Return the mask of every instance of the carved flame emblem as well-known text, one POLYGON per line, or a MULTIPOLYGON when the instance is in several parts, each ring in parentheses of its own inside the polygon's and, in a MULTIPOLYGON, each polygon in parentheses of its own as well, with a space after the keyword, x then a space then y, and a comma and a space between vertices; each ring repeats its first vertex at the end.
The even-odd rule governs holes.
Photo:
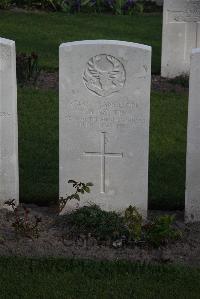
POLYGON ((104 54, 100 54, 91 58, 88 62, 83 76, 83 79, 86 87, 97 95, 102 96, 107 96, 122 89, 125 83, 126 77, 125 71, 124 67, 120 61, 113 56, 104 54))

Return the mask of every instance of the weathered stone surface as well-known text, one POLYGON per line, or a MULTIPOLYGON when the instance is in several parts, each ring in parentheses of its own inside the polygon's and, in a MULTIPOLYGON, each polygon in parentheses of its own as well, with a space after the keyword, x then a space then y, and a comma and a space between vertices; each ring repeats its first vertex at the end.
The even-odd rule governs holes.
POLYGON ((17 96, 16 73, 16 63, 15 42, 13 41, 2 38, 0 38, 0 142, 0 207, 4 207, 4 202, 9 199, 15 199, 17 204, 19 199, 18 164, 18 146, 17 111, 17 96))
POLYGON ((163 25, 162 58, 161 75, 164 77, 172 78, 180 75, 189 73, 190 65, 190 57, 192 49, 200 47, 200 0, 164 0, 163 21, 163 25))
POLYGON ((191 222, 200 221, 200 100, 199 96, 200 94, 200 49, 195 49, 192 51, 191 62, 190 87, 189 98, 188 126, 187 141, 187 152, 186 175, 186 194, 185 211, 186 221, 191 222))
MULTIPOLYGON (((151 47, 132 43, 116 41, 100 40, 96 41, 84 41, 61 44, 60 49, 60 179, 60 198, 73 191, 67 183, 69 179, 86 182, 93 182, 92 192, 88 196, 83 195, 80 204, 82 205, 87 202, 94 202, 106 210, 121 210, 131 205, 137 206, 145 216, 147 211, 148 175, 149 122, 150 98, 151 58, 151 47)), ((67 204, 67 209, 73 208, 78 202, 72 201, 67 204)))

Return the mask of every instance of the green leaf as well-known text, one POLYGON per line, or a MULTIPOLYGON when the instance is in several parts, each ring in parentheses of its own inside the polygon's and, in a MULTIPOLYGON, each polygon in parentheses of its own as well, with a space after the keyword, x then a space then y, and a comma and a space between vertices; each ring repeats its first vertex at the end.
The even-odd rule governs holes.
POLYGON ((80 198, 78 194, 76 193, 77 194, 73 194, 73 198, 78 199, 76 200, 80 201, 80 198))
POLYGON ((73 180, 68 180, 68 183, 76 184, 77 182, 73 180))
POLYGON ((87 193, 90 193, 90 188, 87 186, 85 186, 84 189, 87 193))
POLYGON ((93 186, 93 183, 91 182, 89 182, 85 185, 88 186, 93 186))

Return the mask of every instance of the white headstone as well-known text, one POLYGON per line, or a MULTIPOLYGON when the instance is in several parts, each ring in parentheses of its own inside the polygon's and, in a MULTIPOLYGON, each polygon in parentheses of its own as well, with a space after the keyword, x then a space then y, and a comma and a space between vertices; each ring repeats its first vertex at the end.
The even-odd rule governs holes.
POLYGON ((4 207, 4 202, 9 199, 15 199, 17 204, 19 199, 19 195, 18 168, 18 137, 17 114, 17 96, 16 73, 16 61, 15 42, 13 41, 2 38, 0 38, 0 207, 4 207))
POLYGON ((163 21, 162 52, 162 59, 161 74, 163 77, 172 78, 184 74, 189 74, 190 64, 190 55, 193 48, 200 47, 200 0, 165 0, 164 3, 163 21))
MULTIPOLYGON (((73 191, 67 183, 69 179, 93 183, 92 192, 87 196, 83 195, 80 203, 93 202, 105 210, 114 210, 119 211, 131 205, 135 206, 146 216, 147 210, 148 178, 149 119, 150 101, 151 57, 151 47, 127 42, 102 40, 96 41, 84 41, 67 43, 60 45, 60 179, 60 196, 63 197, 73 191)), ((70 202, 66 205, 68 209, 75 206, 78 202, 70 202)))
POLYGON ((185 211, 186 221, 189 222, 200 221, 200 96, 199 98, 200 92, 200 49, 194 49, 192 53, 191 60, 190 88, 189 97, 188 127, 187 140, 187 152, 186 175, 186 194, 185 211))

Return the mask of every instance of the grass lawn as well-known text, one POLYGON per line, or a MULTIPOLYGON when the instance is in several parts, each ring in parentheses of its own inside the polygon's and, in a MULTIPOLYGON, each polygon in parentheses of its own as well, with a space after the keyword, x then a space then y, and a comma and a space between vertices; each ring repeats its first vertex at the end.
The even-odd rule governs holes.
POLYGON ((185 96, 173 93, 157 93, 153 92, 151 95, 151 109, 150 132, 150 148, 149 171, 149 200, 150 208, 159 209, 175 209, 184 208, 185 186, 185 171, 186 149, 187 121, 188 98, 185 96))
MULTIPOLYGON (((21 201, 46 203, 48 201, 52 201, 58 198, 58 95, 52 91, 45 91, 30 89, 20 89, 18 97, 19 125, 19 150, 20 172, 20 195, 21 201)), ((187 97, 174 94, 163 94, 153 92, 151 99, 151 115, 150 140, 149 190, 150 207, 160 209, 174 209, 184 207, 185 164, 186 130, 187 108, 187 97)))
POLYGON ((147 44, 153 46, 153 58, 152 69, 153 73, 160 73, 161 41, 161 26, 162 19, 161 15, 150 15, 140 16, 142 15, 128 16, 94 15, 79 14, 70 16, 63 13, 17 13, 0 11, 0 36, 3 37, 12 39, 16 41, 17 51, 29 52, 34 51, 39 54, 40 60, 42 67, 53 69, 58 67, 58 48, 61 43, 69 41, 89 39, 116 39, 147 44))
POLYGON ((58 198, 58 188, 59 180, 58 175, 59 167, 58 144, 59 146, 58 131, 58 95, 52 91, 39 91, 32 89, 18 89, 18 111, 19 133, 19 164, 20 186, 20 201, 25 202, 45 203, 57 200, 58 198))
POLYGON ((30 298, 67 299, 76 299, 80 298, 91 299, 113 299, 117 298, 126 299, 169 299, 174 298, 179 299, 199 299, 200 289, 200 269, 193 269, 184 267, 166 266, 149 266, 134 264, 126 262, 99 262, 57 259, 36 260, 32 259, 12 258, 0 258, 0 284, 1 290, 0 299, 30 298))

